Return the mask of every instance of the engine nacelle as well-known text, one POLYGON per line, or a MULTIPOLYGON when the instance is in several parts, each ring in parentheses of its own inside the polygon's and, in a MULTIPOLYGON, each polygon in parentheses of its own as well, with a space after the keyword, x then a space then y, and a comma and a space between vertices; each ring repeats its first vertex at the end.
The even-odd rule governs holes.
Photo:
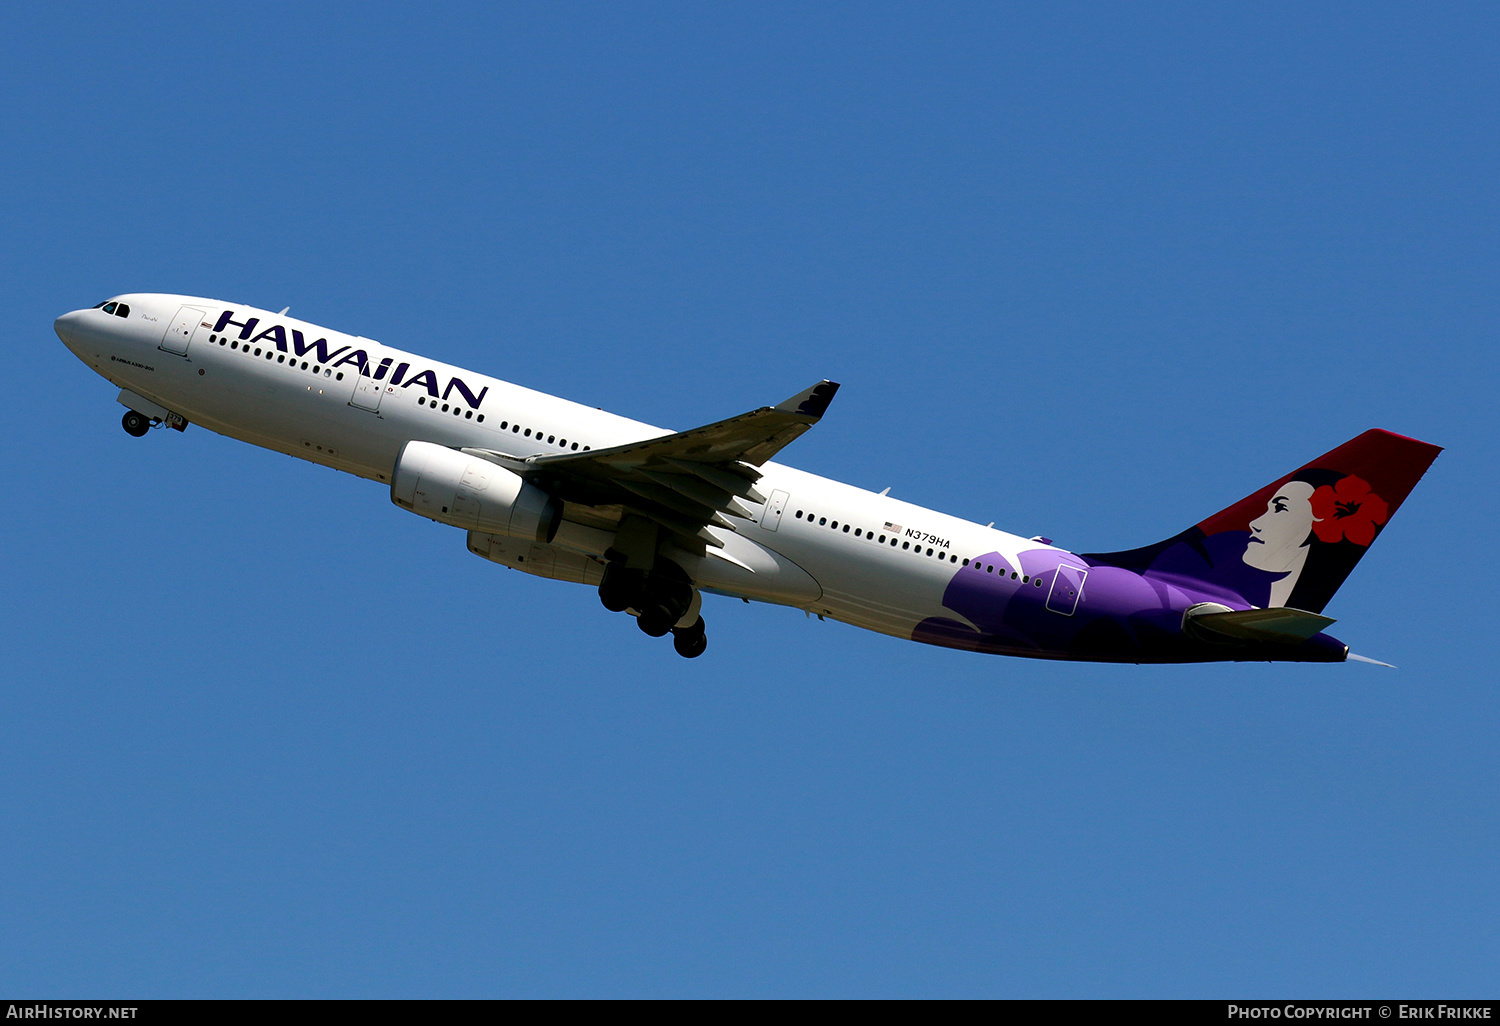
POLYGON ((550 543, 561 520, 561 504, 554 497, 503 467, 437 444, 420 441, 407 441, 398 457, 392 476, 391 498, 397 506, 454 527, 550 543))

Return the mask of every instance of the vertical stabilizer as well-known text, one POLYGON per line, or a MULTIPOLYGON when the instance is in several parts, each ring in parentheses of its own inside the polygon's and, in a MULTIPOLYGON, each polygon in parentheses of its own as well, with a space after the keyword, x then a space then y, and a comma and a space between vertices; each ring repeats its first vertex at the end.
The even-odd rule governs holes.
POLYGON ((1162 543, 1132 551, 1085 556, 1092 562, 1126 568, 1150 577, 1177 579, 1260 608, 1287 606, 1319 614, 1442 450, 1438 446, 1373 428, 1162 543))

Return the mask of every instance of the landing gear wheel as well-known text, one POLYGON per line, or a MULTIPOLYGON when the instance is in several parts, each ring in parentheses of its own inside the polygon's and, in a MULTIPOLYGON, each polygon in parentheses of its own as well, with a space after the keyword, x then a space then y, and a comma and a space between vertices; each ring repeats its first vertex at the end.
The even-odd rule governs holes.
POLYGON ((147 417, 133 410, 127 410, 122 418, 122 426, 127 433, 135 437, 141 437, 148 433, 151 424, 147 417))
POLYGON ((685 658, 696 658, 706 650, 707 644, 705 624, 701 616, 691 628, 673 628, 673 641, 676 652, 685 658))
POLYGON ((649 636, 656 637, 662 637, 672 630, 674 618, 670 610, 662 606, 653 604, 640 612, 637 618, 637 623, 640 629, 649 636))
POLYGON ((642 589, 642 580, 644 576, 640 571, 633 571, 612 562, 606 568, 599 589, 599 595, 602 603, 610 612, 622 612, 636 604, 642 589))

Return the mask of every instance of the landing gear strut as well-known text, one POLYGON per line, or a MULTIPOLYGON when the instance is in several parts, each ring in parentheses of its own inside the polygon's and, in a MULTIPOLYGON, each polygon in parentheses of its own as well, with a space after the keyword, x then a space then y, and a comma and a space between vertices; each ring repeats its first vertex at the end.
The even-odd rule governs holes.
POLYGON ((133 410, 127 410, 122 418, 122 426, 127 433, 135 437, 143 437, 150 429, 150 420, 144 415, 133 410))

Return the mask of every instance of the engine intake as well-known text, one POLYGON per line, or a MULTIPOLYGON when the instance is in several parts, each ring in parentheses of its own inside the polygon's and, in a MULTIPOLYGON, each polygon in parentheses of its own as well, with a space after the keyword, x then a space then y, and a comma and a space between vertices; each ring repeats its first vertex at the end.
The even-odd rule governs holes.
POLYGON ((430 519, 456 527, 549 543, 557 532, 561 517, 561 504, 554 497, 503 467, 437 444, 411 440, 403 446, 392 475, 391 497, 396 505, 430 519))

